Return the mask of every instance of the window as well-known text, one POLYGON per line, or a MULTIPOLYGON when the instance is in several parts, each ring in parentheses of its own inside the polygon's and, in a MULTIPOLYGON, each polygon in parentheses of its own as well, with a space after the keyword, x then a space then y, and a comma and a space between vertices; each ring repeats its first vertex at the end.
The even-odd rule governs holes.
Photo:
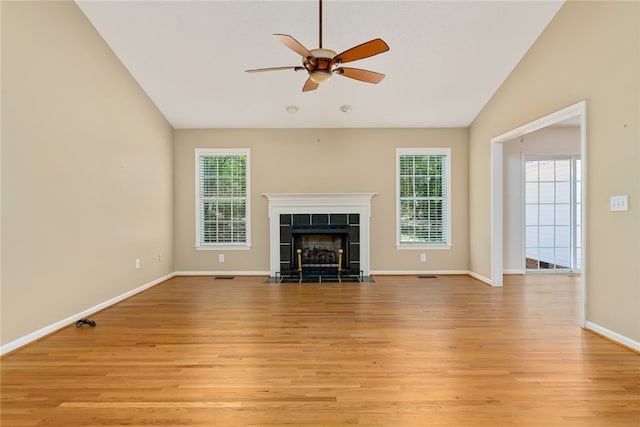
POLYGON ((397 149, 397 246, 401 248, 450 247, 449 181, 450 149, 397 149))
POLYGON ((250 244, 249 233, 249 150, 245 149, 237 150, 197 149, 196 157, 196 249, 218 249, 223 247, 227 249, 248 249, 250 244))

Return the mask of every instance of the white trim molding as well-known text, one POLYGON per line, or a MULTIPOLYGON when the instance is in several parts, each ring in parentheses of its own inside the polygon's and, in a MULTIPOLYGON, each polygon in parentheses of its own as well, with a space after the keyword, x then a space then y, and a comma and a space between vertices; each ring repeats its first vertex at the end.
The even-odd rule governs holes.
POLYGON ((38 340, 63 328, 74 323, 80 319, 88 316, 109 307, 174 277, 176 273, 171 273, 154 280, 97 305, 42 328, 6 344, 0 347, 0 356, 38 340))
POLYGON ((523 275, 527 272, 525 270, 521 269, 504 269, 503 271, 503 275, 523 275))
POLYGON ((205 246, 198 246, 194 246, 195 250, 200 251, 236 251, 251 250, 253 246, 249 245, 221 245, 211 246, 213 245, 205 246))
POLYGON ((495 285, 490 279, 486 277, 471 271, 467 274, 472 277, 489 285, 494 286, 502 286, 502 283, 499 284, 501 285, 495 285))
POLYGON ((262 195, 268 199, 270 224, 270 276, 274 277, 280 269, 280 214, 286 214, 360 214, 360 266, 364 276, 370 276, 370 228, 371 202, 376 193, 266 193, 262 195))
POLYGON ((585 329, 596 333, 606 338, 619 344, 629 348, 637 352, 640 352, 640 342, 636 341, 632 339, 610 330, 594 323, 587 321, 585 321, 584 327, 585 329))
POLYGON ((227 276, 269 276, 270 272, 268 271, 176 271, 174 276, 216 276, 220 275, 227 276))
POLYGON ((374 270, 369 273, 373 276, 376 275, 384 276, 382 275, 392 275, 394 276, 399 275, 469 275, 469 270, 374 270))

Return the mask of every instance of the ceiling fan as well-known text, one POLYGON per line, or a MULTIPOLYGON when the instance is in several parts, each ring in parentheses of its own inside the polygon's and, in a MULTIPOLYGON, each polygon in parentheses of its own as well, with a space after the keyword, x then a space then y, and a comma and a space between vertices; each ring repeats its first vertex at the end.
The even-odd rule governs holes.
POLYGON ((309 76, 301 91, 305 92, 315 90, 320 84, 329 80, 334 73, 357 80, 374 84, 379 83, 385 76, 384 74, 356 68, 343 67, 342 64, 370 57, 388 51, 389 47, 382 39, 377 38, 361 44, 338 54, 334 51, 322 48, 322 0, 319 0, 319 48, 309 50, 290 35, 282 34, 273 34, 279 41, 302 57, 302 66, 287 66, 245 70, 249 73, 283 70, 307 71, 309 76))

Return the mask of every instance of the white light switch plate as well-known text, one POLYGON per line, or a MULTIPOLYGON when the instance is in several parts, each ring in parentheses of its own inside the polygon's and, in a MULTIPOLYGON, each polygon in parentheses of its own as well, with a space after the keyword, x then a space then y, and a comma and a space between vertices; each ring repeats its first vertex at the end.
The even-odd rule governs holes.
POLYGON ((610 199, 610 211, 628 211, 628 195, 620 195, 616 196, 611 196, 610 199))

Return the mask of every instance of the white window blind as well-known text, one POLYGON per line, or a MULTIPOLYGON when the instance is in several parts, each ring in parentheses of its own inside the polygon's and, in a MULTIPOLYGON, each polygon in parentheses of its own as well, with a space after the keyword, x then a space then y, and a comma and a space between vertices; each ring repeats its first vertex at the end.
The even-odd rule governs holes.
POLYGON ((397 153, 398 187, 398 246, 414 246, 449 245, 449 160, 450 154, 448 149, 439 150, 427 149, 399 149, 397 153))
POLYGON ((196 231, 197 239, 196 246, 203 247, 207 246, 216 247, 220 246, 249 245, 249 150, 196 150, 197 174, 197 212, 196 231))

